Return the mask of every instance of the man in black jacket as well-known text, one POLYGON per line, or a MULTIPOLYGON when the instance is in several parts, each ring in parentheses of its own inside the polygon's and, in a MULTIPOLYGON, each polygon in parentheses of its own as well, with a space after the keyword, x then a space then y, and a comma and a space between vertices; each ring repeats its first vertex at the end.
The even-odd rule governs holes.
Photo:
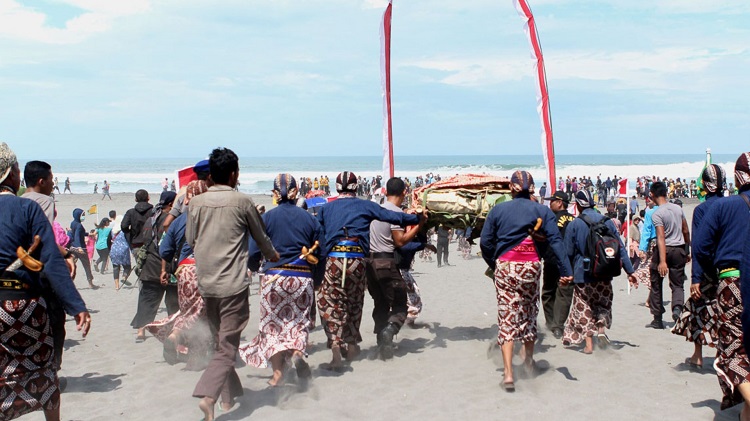
MULTIPOLYGON (((558 285, 560 276, 556 258, 552 250, 548 249, 544 258, 542 296, 542 305, 547 326, 552 332, 555 338, 560 339, 563 334, 563 326, 568 316, 573 294, 573 285, 558 285)), ((550 209, 555 213, 558 228, 564 238, 566 226, 575 219, 567 210, 569 203, 569 197, 565 192, 557 191, 550 197, 544 198, 550 202, 550 209)))
POLYGON ((136 192, 135 197, 136 203, 135 207, 127 211, 123 218, 121 225, 121 229, 125 234, 129 245, 134 254, 144 243, 142 236, 143 227, 147 219, 151 216, 153 207, 149 202, 149 193, 145 190, 141 189, 136 192))

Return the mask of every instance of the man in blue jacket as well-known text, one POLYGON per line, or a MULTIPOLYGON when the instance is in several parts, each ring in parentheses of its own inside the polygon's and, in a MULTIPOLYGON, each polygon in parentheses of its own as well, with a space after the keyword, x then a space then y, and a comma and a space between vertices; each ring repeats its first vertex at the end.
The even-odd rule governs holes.
POLYGON ((750 248, 748 238, 750 223, 750 151, 741 155, 735 165, 735 182, 740 194, 719 200, 708 210, 694 235, 693 248, 697 262, 705 273, 718 273, 717 310, 718 321, 717 326, 718 338, 717 347, 717 356, 714 364, 724 396, 721 405, 721 409, 726 409, 744 401, 741 420, 750 420, 750 364, 746 350, 750 345, 750 312, 747 304, 750 299, 750 266, 750 248))
MULTIPOLYGON (((596 211, 594 200, 589 191, 581 190, 574 195, 579 216, 567 226, 564 241, 569 258, 573 263, 573 274, 574 290, 571 310, 564 329, 563 344, 567 345, 578 344, 585 341, 584 353, 589 354, 593 353, 593 336, 597 336, 601 348, 606 347, 610 342, 604 330, 611 327, 613 294, 611 278, 596 278, 591 274, 589 269, 593 263, 594 256, 585 256, 591 225, 606 219, 605 225, 620 243, 619 251, 621 264, 631 279, 634 271, 626 249, 613 222, 596 211)), ((567 280, 561 279, 561 284, 566 284, 567 280)))

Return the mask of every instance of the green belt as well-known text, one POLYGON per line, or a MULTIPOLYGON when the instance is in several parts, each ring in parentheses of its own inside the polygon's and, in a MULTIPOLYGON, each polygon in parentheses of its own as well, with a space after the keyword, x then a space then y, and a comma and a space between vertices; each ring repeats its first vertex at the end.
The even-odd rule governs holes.
POLYGON ((740 272, 738 269, 734 268, 726 268, 728 269, 721 270, 719 273, 719 279, 723 279, 732 277, 737 278, 741 277, 740 276, 740 272))

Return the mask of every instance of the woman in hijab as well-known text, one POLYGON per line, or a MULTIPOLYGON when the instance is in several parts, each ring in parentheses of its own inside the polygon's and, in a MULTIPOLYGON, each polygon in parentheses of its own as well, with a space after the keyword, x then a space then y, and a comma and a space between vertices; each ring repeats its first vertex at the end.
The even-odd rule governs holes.
MULTIPOLYGON (((172 277, 176 277, 179 311, 161 320, 148 324, 145 328, 164 344, 164 359, 171 364, 177 363, 181 356, 187 355, 186 369, 197 371, 205 369, 211 336, 207 323, 198 323, 205 315, 204 301, 198 289, 193 250, 185 239, 185 230, 188 212, 184 211, 181 215, 171 223, 160 244, 159 251, 162 261, 161 279, 169 283, 172 277)), ((196 179, 188 184, 183 205, 188 207, 192 198, 207 191, 206 181, 196 179)))
POLYGON ((557 224, 556 217, 550 209, 531 200, 534 190, 534 180, 527 171, 515 171, 511 178, 511 189, 513 200, 496 205, 489 213, 482 231, 480 247, 484 259, 493 272, 498 304, 498 343, 501 347, 505 371, 501 386, 508 392, 515 391, 512 361, 514 342, 519 340, 524 344, 521 352, 525 369, 533 374, 535 367, 533 358, 534 344, 537 338, 537 320, 539 299, 539 284, 541 273, 541 258, 545 253, 546 247, 550 247, 557 257, 562 280, 572 280, 572 271, 557 224))
MULTIPOLYGON (((680 316, 672 330, 674 334, 685 336, 686 340, 694 343, 694 354, 684 361, 688 367, 701 369, 703 365, 702 349, 705 344, 714 348, 717 341, 717 326, 718 304, 716 298, 718 279, 716 270, 705 272, 692 256, 694 262, 692 266, 690 296, 686 302, 680 316)), ((726 175, 724 169, 718 165, 713 164, 706 167, 701 175, 702 189, 705 193, 705 201, 694 209, 691 232, 695 233, 700 227, 704 217, 717 201, 723 197, 726 180, 726 175)))
MULTIPOLYGON (((298 377, 307 378, 312 374, 305 360, 308 336, 311 323, 310 311, 314 303, 314 284, 322 281, 324 266, 317 260, 318 250, 317 245, 323 243, 321 226, 313 216, 296 206, 297 190, 296 180, 289 174, 279 174, 274 181, 273 196, 278 206, 263 215, 266 232, 281 257, 277 263, 267 262, 262 266, 259 333, 253 340, 240 346, 240 356, 247 364, 264 369, 270 361, 274 373, 268 384, 275 387, 282 382, 284 366, 291 361, 295 365, 298 377), (302 258, 311 248, 316 250, 302 258)), ((257 271, 262 257, 258 246, 251 239, 250 250, 250 266, 253 271, 257 271)))

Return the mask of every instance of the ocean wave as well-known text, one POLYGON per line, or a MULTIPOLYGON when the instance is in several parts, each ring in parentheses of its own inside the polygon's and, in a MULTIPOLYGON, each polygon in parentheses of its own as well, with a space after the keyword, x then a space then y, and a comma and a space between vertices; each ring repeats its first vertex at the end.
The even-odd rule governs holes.
MULTIPOLYGON (((702 161, 691 162, 669 163, 664 165, 644 164, 603 165, 582 163, 557 165, 557 177, 574 177, 589 176, 595 179, 600 174, 603 180, 616 175, 620 178, 628 178, 633 184, 637 177, 648 176, 674 179, 678 178, 691 180, 697 178, 704 165, 702 161)), ((87 172, 78 171, 57 174, 60 190, 64 185, 64 181, 67 176, 71 179, 73 190, 77 192, 93 191, 93 186, 98 183, 100 190, 105 178, 111 184, 111 192, 134 192, 139 189, 145 189, 151 192, 161 192, 161 184, 165 177, 171 182, 176 176, 176 172, 87 172)), ((530 171, 534 177, 537 185, 547 181, 544 167, 539 165, 487 164, 458 164, 456 165, 426 165, 403 170, 397 170, 397 176, 408 178, 413 181, 419 175, 433 174, 448 177, 457 174, 475 173, 509 177, 515 169, 530 171)), ((278 172, 256 171, 240 169, 240 190, 251 194, 269 194, 273 181, 278 172)), ((336 169, 329 170, 300 168, 291 173, 298 178, 328 176, 332 185, 340 169, 338 164, 336 169)), ((368 168, 354 171, 358 176, 369 179, 382 174, 382 169, 373 166, 368 168)), ((730 177, 734 170, 734 162, 721 163, 730 177)))

